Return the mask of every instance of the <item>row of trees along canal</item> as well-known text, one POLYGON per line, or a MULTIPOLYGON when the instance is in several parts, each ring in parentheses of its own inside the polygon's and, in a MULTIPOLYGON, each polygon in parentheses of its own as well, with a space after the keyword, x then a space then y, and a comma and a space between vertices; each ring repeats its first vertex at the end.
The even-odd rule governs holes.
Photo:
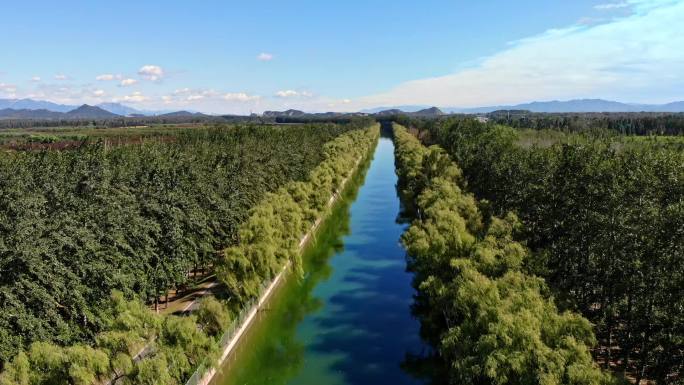
POLYGON ((463 191, 464 184, 461 171, 443 150, 436 146, 427 148, 398 124, 394 129, 397 171, 402 195, 409 208, 417 218, 402 237, 409 256, 409 268, 416 273, 415 284, 418 291, 415 308, 422 321, 422 332, 435 347, 443 363, 448 383, 461 384, 611 384, 611 377, 601 372, 593 360, 589 348, 594 342, 594 336, 589 322, 578 314, 558 311, 543 279, 527 273, 523 267, 531 257, 523 245, 513 240, 513 234, 520 225, 516 216, 511 212, 500 218, 483 214, 473 196, 463 191))
POLYGON ((559 307, 580 312, 595 325, 598 342, 593 354, 603 366, 636 381, 651 379, 661 385, 684 381, 684 153, 681 149, 682 137, 668 137, 667 141, 591 133, 563 135, 558 143, 525 144, 521 142, 520 131, 496 124, 482 124, 471 119, 405 120, 425 143, 439 143, 462 168, 470 190, 481 200, 484 212, 501 215, 514 210, 524 225, 518 235, 534 253, 523 263, 526 271, 544 277, 554 291, 559 307))
POLYGON ((200 364, 212 364, 220 335, 232 314, 256 294, 252 282, 268 280, 283 260, 297 256, 282 245, 303 234, 291 232, 305 227, 319 211, 323 194, 326 201, 363 151, 371 146, 378 130, 362 129, 369 121, 343 125, 324 124, 281 127, 243 126, 196 130, 180 133, 171 143, 150 143, 105 149, 95 143, 73 150, 0 154, 0 216, 0 266, 1 276, 0 349, 4 370, 0 377, 1 384, 98 383, 118 376, 123 383, 179 384, 200 364), (212 266, 226 286, 225 301, 206 300, 195 317, 158 316, 139 300, 154 301, 168 289, 186 284, 190 270, 201 264, 212 266), (235 246, 250 254, 247 258, 237 259, 235 246), (271 240, 269 244, 257 239, 261 234, 271 240), (259 246, 245 246, 249 241, 259 246))

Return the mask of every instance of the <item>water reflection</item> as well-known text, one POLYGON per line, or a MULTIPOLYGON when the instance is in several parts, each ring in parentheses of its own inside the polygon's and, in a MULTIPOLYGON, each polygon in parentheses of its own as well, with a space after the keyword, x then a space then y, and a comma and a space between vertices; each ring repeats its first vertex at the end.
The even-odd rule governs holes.
POLYGON ((405 223, 397 223, 400 207, 395 188, 393 145, 389 139, 382 137, 366 175, 357 175, 352 186, 319 233, 316 244, 307 251, 304 260, 305 278, 298 279, 291 276, 274 296, 256 324, 250 329, 239 348, 232 356, 215 384, 424 384, 423 373, 415 363, 429 351, 419 337, 419 323, 411 314, 410 309, 415 292, 411 286, 411 274, 406 272, 404 254, 398 240, 405 227, 405 223))

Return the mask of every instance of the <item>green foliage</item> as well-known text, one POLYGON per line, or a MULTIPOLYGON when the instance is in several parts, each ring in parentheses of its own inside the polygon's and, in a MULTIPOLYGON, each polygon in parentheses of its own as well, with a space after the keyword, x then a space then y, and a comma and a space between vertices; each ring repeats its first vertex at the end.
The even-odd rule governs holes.
POLYGON ((0 384, 19 384, 23 385, 44 384, 59 384, 90 385, 104 378, 109 369, 109 358, 105 352, 88 346, 76 345, 65 348, 42 342, 37 342, 32 344, 28 352, 17 355, 0 376, 0 384))
POLYGON ((218 276, 229 290, 231 303, 237 309, 251 299, 256 298, 263 283, 274 277, 286 261, 291 261, 296 268, 301 267, 299 241, 310 229, 327 208, 331 196, 338 193, 343 181, 351 175, 360 159, 367 154, 379 136, 379 126, 356 130, 341 135, 324 145, 322 162, 311 171, 305 182, 291 182, 272 193, 268 193, 260 203, 250 210, 248 218, 239 226, 238 233, 239 243, 224 250, 223 258, 218 265, 218 276))
POLYGON ((229 324, 231 320, 228 312, 224 305, 215 298, 210 296, 200 299, 199 307, 196 313, 198 323, 203 331, 207 334, 213 337, 217 337, 221 335, 229 324))
POLYGON ((611 378, 600 371, 593 360, 589 349, 595 342, 591 324, 577 314, 558 311, 543 279, 525 273, 523 267, 529 252, 512 237, 520 225, 516 216, 510 213, 503 218, 482 218, 474 197, 463 192, 461 172, 440 147, 426 148, 400 125, 394 128, 397 170, 404 195, 413 198, 417 218, 401 238, 408 252, 410 269, 416 273, 415 283, 418 293, 415 307, 421 319, 424 333, 435 346, 449 373, 449 384, 610 384, 611 378))
POLYGON ((609 135, 621 134, 626 135, 684 135, 684 113, 650 113, 646 112, 634 113, 535 113, 528 111, 507 111, 503 110, 488 114, 489 118, 496 123, 518 128, 529 128, 538 130, 551 129, 566 132, 594 132, 601 131, 609 135))
POLYGON ((249 210, 266 196, 293 181, 306 179, 312 169, 324 159, 323 143, 357 126, 318 124, 294 126, 229 126, 173 131, 157 141, 149 140, 112 147, 104 142, 87 143, 70 150, 0 152, 0 366, 35 341, 49 341, 62 345, 84 341, 92 342, 96 334, 108 327, 98 309, 113 290, 121 291, 127 299, 135 295, 152 303, 169 290, 189 284, 191 269, 215 265, 215 252, 234 244, 238 238, 238 227, 249 215, 249 210))
POLYGON ((674 143, 681 142, 681 136, 667 139, 584 136, 577 135, 541 145, 520 146, 517 132, 512 128, 463 120, 445 120, 423 126, 423 136, 433 143, 440 143, 463 168, 469 188, 478 196, 490 202, 492 212, 499 215, 515 210, 524 225, 520 235, 535 254, 525 262, 527 269, 545 277, 555 293, 559 306, 580 312, 596 325, 599 347, 596 353, 605 362, 611 362, 617 370, 633 375, 638 380, 649 378, 660 384, 668 384, 684 377, 684 286, 684 154, 674 143))
POLYGON ((177 385, 179 384, 172 376, 169 370, 169 366, 170 364, 163 353, 155 355, 153 358, 142 360, 137 363, 133 372, 125 382, 126 385, 177 385))
MULTIPOLYGON (((230 322, 227 309, 215 299, 204 298, 196 315, 181 317, 156 315, 140 299, 127 300, 133 290, 146 299, 185 281, 190 267, 219 245, 240 242, 226 249, 226 257, 211 261, 230 291, 233 306, 242 306, 246 300, 257 295, 261 283, 274 275, 287 259, 298 265, 300 236, 307 232, 362 156, 368 153, 379 133, 377 127, 349 131, 323 146, 319 152, 309 149, 280 154, 273 161, 271 151, 281 145, 278 141, 286 138, 288 145, 306 146, 345 130, 334 126, 322 126, 320 132, 308 132, 312 127, 286 129, 247 127, 228 133, 216 130, 178 138, 178 147, 143 146, 144 152, 96 149, 79 153, 80 159, 72 158, 69 152, 43 152, 58 170, 47 174, 65 178, 52 184, 51 194, 70 196, 72 188, 86 191, 73 198, 74 212, 61 207, 52 210, 56 213, 62 211, 93 222, 91 228, 66 221, 63 238, 73 230, 81 237, 76 241, 59 238, 73 254, 71 259, 50 258, 42 263, 29 259, 16 269, 39 267, 44 275, 39 283, 18 275, 33 291, 22 295, 29 296, 43 295, 36 309, 22 309, 17 301, 2 304, 8 309, 25 311, 21 315, 42 325, 31 337, 41 339, 6 363, 0 378, 0 384, 90 384, 118 378, 124 384, 182 384, 196 368, 213 365, 218 357, 218 339, 230 322), (63 347, 70 340, 84 337, 74 333, 70 321, 90 332, 98 331, 92 336, 93 346, 79 344, 63 347), (238 150, 252 150, 243 154, 229 154, 226 150, 227 140, 235 141, 238 150), (307 165, 318 158, 322 161, 314 169, 287 169, 293 165, 307 165), (298 179, 303 170, 310 174, 305 182, 284 183, 287 178, 298 179), (39 312, 54 308, 55 319, 42 319, 39 312), (124 286, 125 291, 113 290, 109 296, 97 297, 106 288, 124 286), (109 245, 128 257, 106 255, 109 245), (88 167, 76 168, 76 177, 64 174, 82 162, 88 167), (263 197, 259 204, 252 205, 250 196, 260 193, 263 197), (76 186, 64 187, 64 180, 79 180, 76 186), (54 322, 60 332, 51 336, 49 326, 54 322), (121 178, 138 185, 114 183, 121 178), (76 319, 63 319, 63 314, 78 315, 76 319), (51 293, 40 285, 61 290, 51 293), (104 220, 106 230, 94 225, 104 220), (116 219, 100 218, 96 215, 109 215, 116 219), (141 180, 135 176, 138 172, 146 176, 141 180), (227 178, 216 182, 211 176, 227 178), (241 148, 243 140, 250 144, 241 148)), ((16 188, 32 171, 20 165, 16 176, 5 185, 16 188)), ((45 194, 34 200, 16 194, 20 208, 44 204, 45 194)), ((40 210, 34 209, 33 216, 15 226, 31 227, 31 220, 47 226, 40 210)), ((10 351, 26 341, 19 338, 4 340, 0 345, 10 351)), ((0 196, 1 203, 14 215, 19 212, 13 199, 0 196)), ((0 315, 0 333, 23 324, 4 323, 0 315)), ((0 252, 6 239, 16 243, 18 235, 10 232, 8 237, 0 239, 0 252)), ((11 293, 12 286, 8 283, 0 288, 0 295, 11 293)), ((45 256, 62 251, 48 248, 38 250, 45 256)), ((28 248, 22 256, 31 256, 34 250, 28 248)), ((35 161, 30 155, 18 160, 35 161)))
POLYGON ((120 292, 113 292, 109 305, 113 317, 108 320, 108 330, 97 335, 95 346, 77 345, 62 347, 46 342, 34 342, 27 351, 19 353, 6 367, 0 375, 0 384, 42 385, 57 384, 89 385, 116 379, 126 384, 182 384, 200 363, 215 361, 219 344, 214 336, 207 334, 195 317, 158 316, 138 300, 125 301, 120 292))

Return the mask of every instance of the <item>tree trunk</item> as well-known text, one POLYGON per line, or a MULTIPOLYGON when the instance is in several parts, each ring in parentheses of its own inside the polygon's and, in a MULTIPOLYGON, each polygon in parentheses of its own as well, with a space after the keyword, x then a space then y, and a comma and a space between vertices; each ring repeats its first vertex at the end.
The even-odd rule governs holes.
POLYGON ((625 341, 620 345, 623 350, 623 375, 626 375, 629 368, 629 363, 630 355, 632 348, 632 313, 633 297, 631 293, 628 296, 628 304, 626 326, 626 336, 625 341))
POLYGON ((605 363, 606 370, 609 370, 611 366, 612 356, 613 333, 613 318, 614 317, 610 316, 608 324, 607 350, 606 362, 605 363))
MULTIPOLYGON (((636 385, 640 385, 640 381, 644 378, 647 365, 648 355, 647 347, 647 343, 650 338, 651 331, 649 327, 645 333, 640 346, 640 352, 641 358, 636 379, 636 385)), ((652 306, 649 306, 649 315, 652 309, 652 306)))

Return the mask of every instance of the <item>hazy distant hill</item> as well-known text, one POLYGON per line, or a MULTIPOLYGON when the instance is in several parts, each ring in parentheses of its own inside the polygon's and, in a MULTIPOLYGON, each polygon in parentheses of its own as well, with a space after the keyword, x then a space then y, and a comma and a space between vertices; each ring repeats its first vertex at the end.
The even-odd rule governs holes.
POLYGON ((0 110, 0 119, 58 119, 64 117, 65 113, 59 112, 50 111, 43 109, 34 110, 24 109, 18 109, 6 108, 0 110))
POLYGON ((47 119, 45 120, 60 119, 72 120, 79 119, 104 119, 120 117, 120 115, 114 114, 95 106, 83 105, 65 113, 63 112, 50 111, 45 109, 12 109, 8 108, 0 110, 0 119, 47 119))
POLYGON ((119 103, 101 103, 96 106, 114 114, 125 116, 142 116, 151 114, 151 112, 139 110, 119 103))
POLYGON ((556 113, 573 112, 684 112, 684 102, 680 101, 661 105, 651 104, 631 104, 599 99, 575 99, 577 100, 535 102, 513 105, 507 105, 483 107, 471 108, 445 108, 445 111, 452 113, 486 113, 498 110, 526 110, 534 112, 556 113))
MULTIPOLYGON (((47 101, 28 99, 0 99, 0 109, 27 110, 43 110, 66 113, 78 108, 79 106, 59 104, 47 101)), ((153 115, 161 112, 139 110, 119 103, 99 103, 97 107, 117 115, 127 116, 138 115, 153 115)))
POLYGON ((413 116, 427 117, 440 116, 445 114, 439 108, 435 107, 431 107, 429 108, 421 109, 414 112, 409 112, 397 108, 379 111, 374 115, 380 116, 384 116, 401 115, 401 114, 413 116))
POLYGON ((444 112, 439 109, 440 108, 434 107, 424 109, 411 113, 410 114, 410 115, 417 116, 429 117, 434 116, 439 116, 444 115, 444 112))
POLYGON ((75 109, 70 111, 65 114, 68 119, 103 119, 119 117, 120 115, 115 114, 98 107, 85 104, 75 109))
POLYGON ((264 117, 299 117, 307 115, 305 112, 299 110, 289 109, 290 110, 282 111, 265 111, 263 114, 264 117))
POLYGON ((382 110, 375 113, 375 115, 382 116, 390 116, 394 115, 405 114, 406 112, 400 109, 396 108, 392 109, 382 110))
POLYGON ((662 110, 659 111, 668 112, 684 112, 684 101, 679 101, 677 102, 673 102, 665 104, 661 106, 662 110))
POLYGON ((383 107, 379 107, 373 108, 360 110, 359 112, 364 113, 376 114, 380 114, 385 111, 398 110, 402 112, 414 112, 431 107, 428 105, 402 105, 400 106, 383 107))
POLYGON ((59 104, 46 101, 27 99, 0 99, 0 109, 6 109, 8 108, 16 110, 45 110, 57 112, 67 112, 76 108, 77 106, 59 104))
POLYGON ((197 112, 181 111, 174 111, 176 112, 172 112, 158 115, 155 116, 162 117, 204 117, 209 115, 197 112))

